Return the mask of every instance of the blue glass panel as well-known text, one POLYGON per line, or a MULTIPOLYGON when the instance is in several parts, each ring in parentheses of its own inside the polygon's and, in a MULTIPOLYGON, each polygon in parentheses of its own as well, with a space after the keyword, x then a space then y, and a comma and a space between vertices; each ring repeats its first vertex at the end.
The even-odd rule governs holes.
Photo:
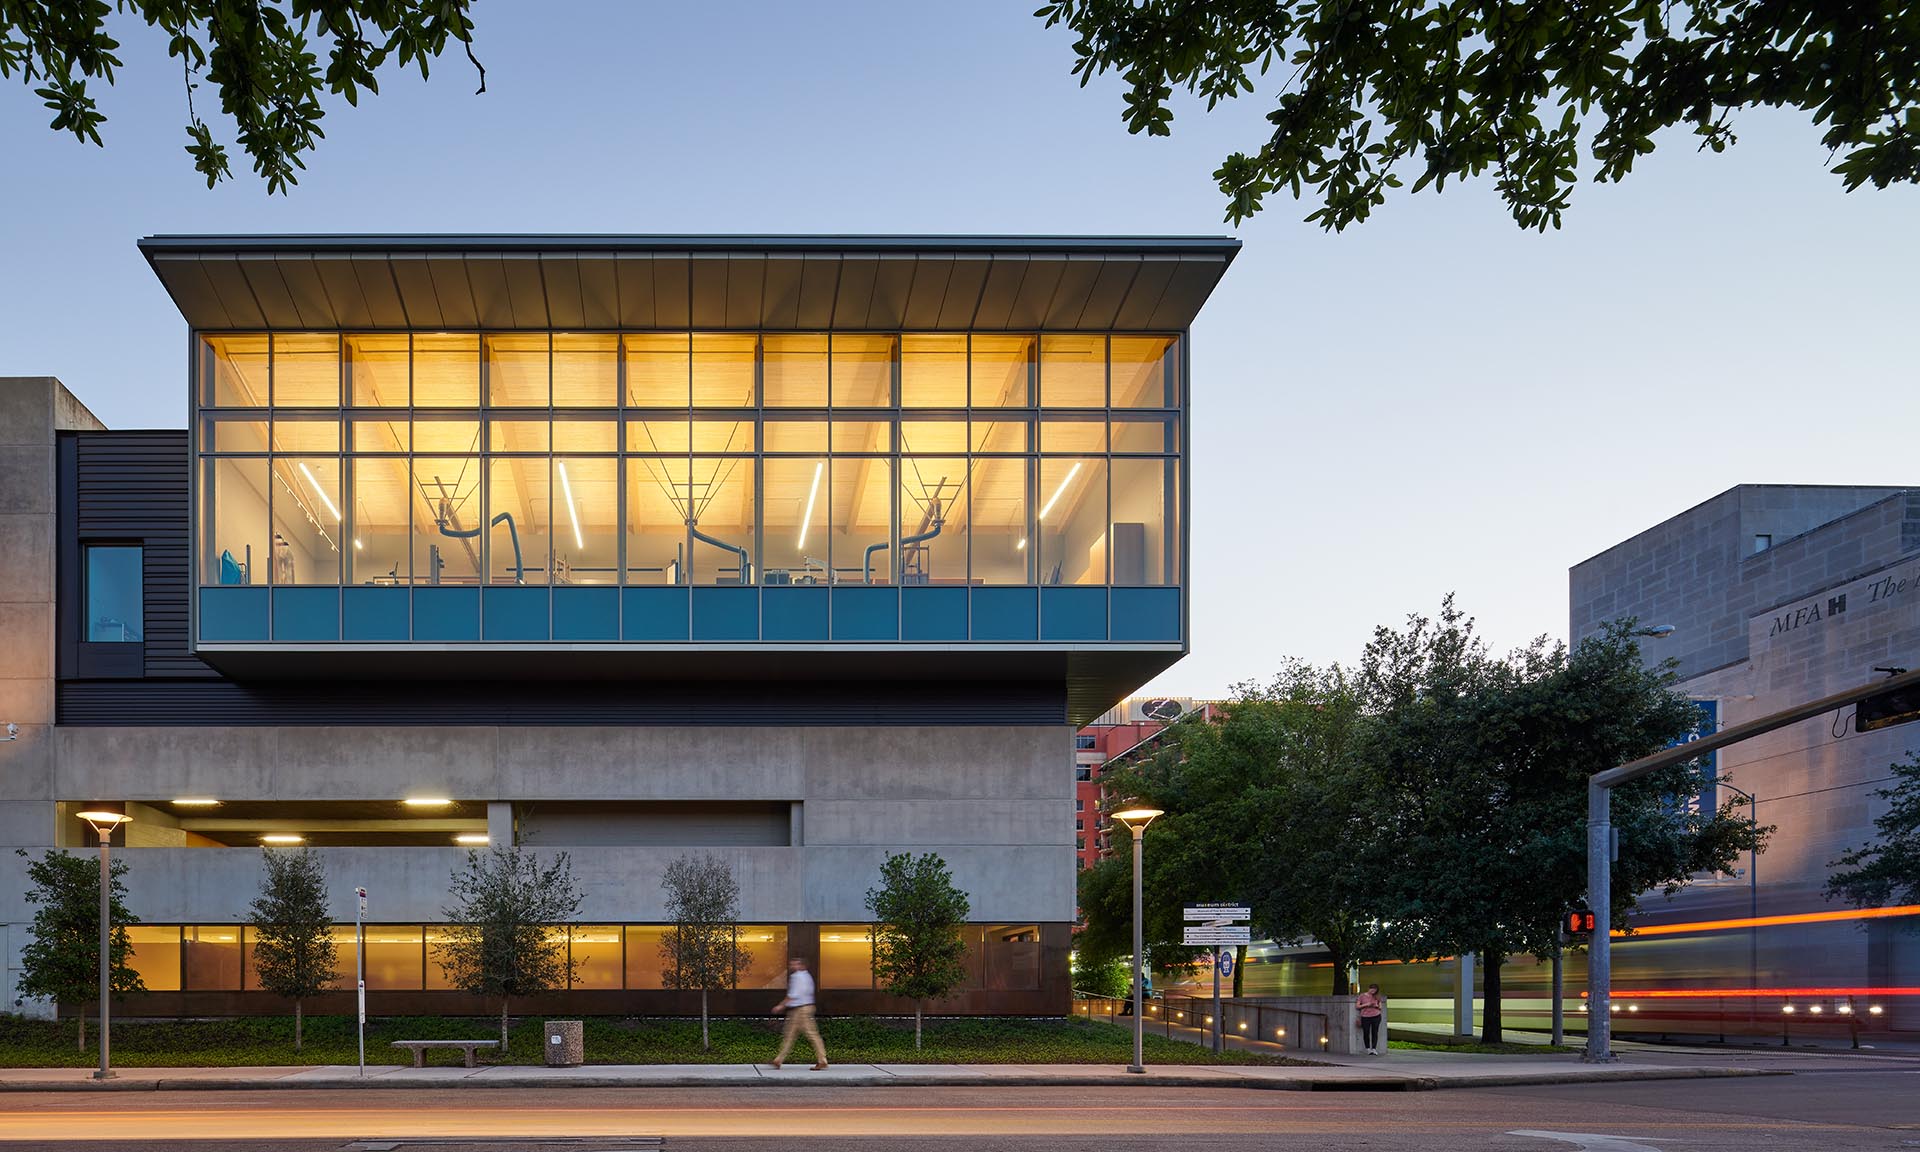
POLYGON ((267 587, 210 587, 200 589, 199 633, 201 641, 214 642, 266 641, 269 636, 269 608, 267 587))
POLYGON ((752 587, 697 587, 692 590, 692 636, 695 641, 752 641, 758 639, 759 589, 752 587))
POLYGON ((343 590, 344 639, 349 642, 403 642, 409 640, 409 590, 403 587, 348 587, 343 590))
POLYGON ((902 638, 909 642, 938 642, 965 641, 967 637, 967 589, 960 587, 907 587, 902 589, 902 638))
POLYGON ((1116 642, 1176 642, 1180 639, 1181 615, 1180 588, 1114 588, 1111 593, 1112 639, 1116 642))
POLYGON ((483 636, 487 641, 502 642, 546 641, 549 637, 549 589, 544 587, 498 586, 484 589, 483 636))
POLYGON ((277 642, 331 642, 340 639, 340 589, 336 587, 281 587, 273 590, 272 599, 273 639, 277 642))
POLYGON ((828 636, 828 604, 826 587, 768 587, 763 590, 763 633, 766 641, 799 642, 825 641, 828 636))
POLYGON ((630 587, 623 590, 622 639, 633 642, 686 641, 689 637, 689 588, 664 586, 660 587, 630 587))
POLYGON ((479 637, 479 589, 474 587, 418 587, 413 589, 413 641, 477 641, 479 637))
POLYGON ((143 639, 143 549, 138 546, 110 545, 91 545, 86 547, 85 587, 86 617, 82 639, 88 642, 137 643, 143 639))
POLYGON ((843 586, 833 588, 833 639, 843 641, 891 641, 899 638, 899 590, 891 587, 843 586))
POLYGON ((1107 640, 1108 589, 1104 587, 1048 587, 1041 590, 1041 639, 1048 641, 1103 641, 1107 640))
POLYGON ((976 641, 1032 641, 1038 636, 1037 589, 1032 587, 976 587, 971 590, 972 601, 971 621, 972 639, 976 641))
POLYGON ((556 587, 553 591, 553 638, 558 641, 612 641, 619 639, 619 590, 613 587, 556 587))

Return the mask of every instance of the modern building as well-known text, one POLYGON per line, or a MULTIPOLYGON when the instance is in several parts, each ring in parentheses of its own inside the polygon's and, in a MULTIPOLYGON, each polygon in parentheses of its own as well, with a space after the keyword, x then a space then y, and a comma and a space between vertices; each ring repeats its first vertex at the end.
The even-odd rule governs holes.
MULTIPOLYGON (((469 1010, 432 961, 451 873, 483 844, 570 855, 586 896, 579 924, 558 926, 581 969, 574 986, 527 1011, 665 1012, 692 1002, 661 987, 662 869, 687 851, 719 854, 738 877, 749 964, 717 1010, 764 1011, 778 998, 787 956, 814 963, 827 1013, 896 1010, 871 975, 864 897, 889 851, 939 852, 972 902, 970 977, 948 1012, 1065 1013, 1075 868, 1066 759, 1076 731, 1186 652, 1188 328, 1238 249, 1234 240, 1182 238, 431 236, 161 236, 139 245, 186 321, 184 429, 109 431, 53 379, 0 379, 0 718, 20 727, 0 748, 0 847, 90 849, 94 838, 74 814, 88 804, 123 804, 136 963, 149 989, 120 1009, 134 1015, 283 1011, 252 984, 245 920, 266 845, 309 844, 324 857, 348 940, 354 885, 368 888, 370 1006, 377 1012, 469 1010)), ((5 852, 0 889, 10 989, 28 921, 22 859, 5 852)))
POLYGON ((1211 707, 1186 698, 1145 696, 1128 698, 1078 730, 1074 738, 1075 820, 1076 853, 1080 869, 1090 868, 1111 850, 1108 823, 1103 817, 1106 795, 1100 780, 1106 763, 1134 751, 1145 751, 1167 726, 1192 709, 1211 707))
MULTIPOLYGON (((1744 485, 1729 490, 1571 568, 1570 634, 1577 640, 1620 616, 1675 628, 1669 638, 1643 642, 1647 660, 1676 660, 1680 686, 1723 728, 1869 682, 1884 674, 1875 668, 1920 666, 1920 488, 1744 485)), ((1880 1007, 1885 1025, 1920 1031, 1920 906, 1855 910, 1822 894, 1837 857, 1872 840, 1890 764, 1920 749, 1920 724, 1857 731, 1849 709, 1728 747, 1717 754, 1718 788, 1701 802, 1717 806, 1750 794, 1760 822, 1775 827, 1765 850, 1737 875, 1697 878, 1671 901, 1649 896, 1635 922, 1638 935, 1616 951, 1614 996, 1654 993, 1644 1010, 1701 1015, 1764 1009, 1766 1029, 1777 1032, 1784 1007, 1794 1006, 1803 1026, 1819 1026, 1807 1010, 1880 1007)))

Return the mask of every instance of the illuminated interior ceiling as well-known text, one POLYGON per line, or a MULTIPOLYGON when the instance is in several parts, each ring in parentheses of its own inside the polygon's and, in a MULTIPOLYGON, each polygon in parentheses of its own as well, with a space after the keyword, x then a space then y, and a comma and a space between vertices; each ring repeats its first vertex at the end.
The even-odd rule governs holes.
POLYGON ((555 236, 286 236, 158 236, 142 239, 141 249, 189 324, 203 330, 416 328, 557 329, 663 328, 962 331, 1022 328, 1056 332, 1187 329, 1239 249, 1238 240, 1213 237, 881 237, 555 236))

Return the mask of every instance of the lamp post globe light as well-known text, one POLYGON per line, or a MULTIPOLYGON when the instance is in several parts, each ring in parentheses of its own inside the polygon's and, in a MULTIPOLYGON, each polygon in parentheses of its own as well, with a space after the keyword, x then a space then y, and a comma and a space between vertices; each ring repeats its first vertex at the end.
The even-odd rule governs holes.
POLYGON ((1153 820, 1163 814, 1163 810, 1131 802, 1111 815, 1129 828, 1133 842, 1133 859, 1132 918, 1133 922, 1132 989, 1134 1028, 1133 1061, 1127 1071, 1134 1073, 1144 1073, 1143 1050, 1144 983, 1143 978, 1143 875, 1142 864, 1144 833, 1153 820))
POLYGON ((99 909, 99 980, 98 1003, 99 1060, 93 1079, 104 1080, 113 1077, 110 1065, 110 861, 110 840, 115 828, 132 820, 126 813, 96 806, 77 814, 79 818, 89 824, 98 835, 100 851, 99 909))

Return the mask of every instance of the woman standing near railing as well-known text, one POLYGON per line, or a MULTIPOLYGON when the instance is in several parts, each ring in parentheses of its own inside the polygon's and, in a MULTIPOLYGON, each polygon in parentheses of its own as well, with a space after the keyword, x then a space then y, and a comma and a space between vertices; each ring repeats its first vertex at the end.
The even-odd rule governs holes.
POLYGON ((1368 985, 1368 989, 1357 997, 1356 1001, 1362 1033, 1363 1045, 1368 1055, 1379 1055, 1378 1047, 1385 1002, 1377 983, 1368 985))

